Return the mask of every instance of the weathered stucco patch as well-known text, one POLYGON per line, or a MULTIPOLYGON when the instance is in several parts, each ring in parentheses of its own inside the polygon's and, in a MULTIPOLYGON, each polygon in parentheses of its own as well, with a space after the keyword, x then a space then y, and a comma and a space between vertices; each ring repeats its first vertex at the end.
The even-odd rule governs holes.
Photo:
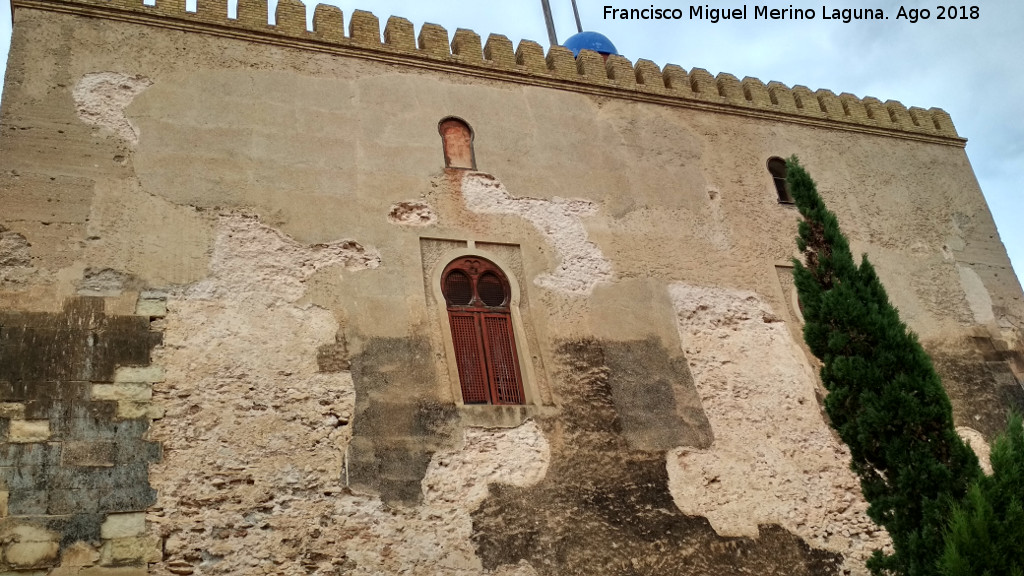
POLYGON ((387 217, 388 223, 405 226, 421 227, 433 225, 437 221, 437 217, 432 206, 423 202, 410 200, 396 203, 392 205, 387 217))
POLYGON ((993 303, 990 295, 979 275, 971 267, 961 264, 957 264, 961 287, 962 287, 975 322, 979 324, 988 324, 996 321, 992 307, 993 303))
POLYGON ((125 140, 133 144, 138 143, 139 130, 125 116, 125 109, 139 93, 152 85, 152 81, 144 76, 110 72, 99 72, 84 75, 75 87, 72 93, 79 117, 85 122, 101 128, 109 129, 125 140))
POLYGON ((0 287, 13 286, 18 286, 30 277, 34 269, 31 262, 30 245, 24 235, 11 231, 0 224, 0 287))
POLYGON ((767 304, 752 292, 677 284, 669 288, 676 309, 681 340, 716 440, 708 450, 680 448, 668 455, 669 484, 676 503, 684 513, 706 516, 718 534, 756 536, 760 524, 777 523, 805 539, 810 544, 843 554, 852 573, 864 574, 864 562, 873 549, 887 545, 887 535, 866 516, 867 505, 861 496, 858 480, 850 470, 847 448, 836 440, 824 422, 815 398, 813 373, 786 328, 767 304))
POLYGON ((550 200, 522 197, 512 197, 500 182, 491 175, 477 172, 469 172, 462 179, 462 190, 466 206, 471 210, 478 213, 518 215, 532 224, 554 247, 560 259, 558 266, 554 272, 539 275, 534 281, 539 286, 553 290, 584 295, 590 294, 596 284, 613 280, 613 274, 611 264, 596 244, 588 240, 588 234, 582 222, 583 217, 597 215, 597 206, 591 201, 556 197, 550 200))
MULTIPOLYGON (((325 372, 320 364, 323 346, 337 346, 339 325, 330 311, 301 304, 305 291, 304 280, 327 265, 356 271, 381 265, 377 252, 349 240, 305 247, 250 217, 226 213, 219 220, 208 279, 170 295, 165 323, 165 345, 159 352, 166 373, 165 382, 154 385, 154 393, 167 408, 167 416, 154 427, 153 436, 163 443, 165 458, 150 474, 160 498, 147 517, 165 539, 165 562, 151 566, 154 574, 273 574, 303 576, 310 573, 456 575, 475 576, 485 573, 472 545, 470 510, 491 481, 523 486, 540 480, 547 466, 547 442, 533 422, 510 431, 468 430, 460 449, 437 454, 421 487, 429 501, 423 506, 386 505, 378 496, 355 492, 347 486, 347 458, 356 412, 353 379, 344 362, 325 372)), ((496 574, 530 576, 533 570, 525 565, 500 567, 496 574)))
POLYGON ((516 428, 505 430, 469 428, 464 431, 463 447, 459 450, 435 454, 428 468, 423 484, 424 501, 428 506, 441 505, 456 505, 467 510, 474 509, 487 495, 488 484, 500 483, 524 487, 535 484, 544 478, 550 461, 550 447, 540 428, 531 420, 516 428))
POLYGON ((968 444, 978 457, 979 463, 986 474, 992 474, 992 469, 990 459, 991 449, 983 434, 979 431, 969 427, 963 426, 957 426, 956 430, 961 439, 968 444))

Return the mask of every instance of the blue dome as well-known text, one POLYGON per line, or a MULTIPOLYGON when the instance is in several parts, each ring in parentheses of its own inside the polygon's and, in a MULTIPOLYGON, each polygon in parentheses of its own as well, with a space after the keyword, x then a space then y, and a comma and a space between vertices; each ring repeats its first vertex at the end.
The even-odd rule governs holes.
POLYGON ((587 49, 602 54, 618 54, 617 50, 611 41, 605 36, 599 33, 590 31, 586 31, 573 35, 562 44, 573 52, 574 56, 578 56, 581 50, 587 49))

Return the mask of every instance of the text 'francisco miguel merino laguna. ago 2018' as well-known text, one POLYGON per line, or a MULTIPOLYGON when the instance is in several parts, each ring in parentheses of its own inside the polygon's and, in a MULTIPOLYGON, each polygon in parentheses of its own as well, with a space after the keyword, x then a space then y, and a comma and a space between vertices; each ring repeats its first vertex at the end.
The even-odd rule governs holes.
MULTIPOLYGON (((690 6, 686 9, 680 8, 660 8, 652 4, 649 8, 619 8, 608 5, 603 6, 603 16, 605 20, 705 20, 716 24, 721 20, 747 20, 751 15, 753 20, 816 20, 832 20, 845 23, 862 20, 885 20, 890 18, 882 8, 829 8, 823 5, 820 12, 812 8, 796 8, 791 5, 786 8, 773 8, 767 5, 759 6, 755 5, 749 10, 747 5, 731 8, 713 8, 709 5, 690 6)), ((935 20, 971 20, 980 18, 980 8, 976 6, 935 6, 935 20)), ((900 6, 893 19, 906 20, 911 23, 931 19, 933 11, 923 8, 914 8, 910 9, 900 6)))

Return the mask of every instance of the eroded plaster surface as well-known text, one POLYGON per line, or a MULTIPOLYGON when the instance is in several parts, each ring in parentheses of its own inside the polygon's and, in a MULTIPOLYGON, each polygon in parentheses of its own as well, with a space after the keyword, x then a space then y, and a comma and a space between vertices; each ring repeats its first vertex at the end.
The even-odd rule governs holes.
POLYGON ((705 516, 720 535, 757 536, 760 524, 778 523, 812 545, 843 554, 850 573, 865 574, 864 562, 873 550, 887 545, 888 536, 867 517, 857 478, 849 469, 849 452, 830 432, 816 401, 814 374, 785 326, 761 298, 752 292, 674 283, 669 290, 676 311, 681 341, 716 440, 709 449, 679 448, 667 456, 672 497, 684 513, 705 516))
POLYGON ((144 76, 112 72, 97 72, 84 75, 72 91, 78 116, 86 123, 111 131, 132 144, 138 143, 139 131, 126 116, 125 109, 139 93, 152 85, 152 81, 144 76))
POLYGON ((560 260, 554 271, 543 273, 535 278, 534 282, 541 287, 574 294, 589 295, 597 284, 613 280, 612 264, 605 258, 599 246, 590 240, 582 219, 598 214, 598 206, 594 203, 586 200, 555 197, 550 200, 524 197, 513 197, 495 177, 477 172, 469 172, 462 179, 462 190, 466 206, 477 213, 518 215, 532 224, 555 249, 560 260))
POLYGON ((344 363, 326 370, 317 353, 335 343, 340 324, 329 311, 301 303, 306 289, 304 281, 321 268, 336 267, 339 274, 367 274, 381 263, 375 251, 350 240, 306 247, 247 215, 225 214, 219 218, 208 278, 169 297, 164 346, 159 354, 167 379, 155 392, 168 416, 156 424, 152 435, 163 443, 165 458, 150 474, 160 498, 146 518, 165 539, 165 561, 150 568, 153 574, 259 574, 304 575, 312 572, 358 574, 436 574, 528 576, 534 573, 528 564, 501 566, 485 573, 469 538, 472 528, 470 512, 486 494, 488 482, 526 486, 544 478, 550 453, 541 430, 532 421, 510 430, 466 429, 459 448, 434 455, 423 482, 424 504, 410 507, 385 505, 378 495, 355 492, 347 486, 346 455, 352 436, 356 388, 344 363))

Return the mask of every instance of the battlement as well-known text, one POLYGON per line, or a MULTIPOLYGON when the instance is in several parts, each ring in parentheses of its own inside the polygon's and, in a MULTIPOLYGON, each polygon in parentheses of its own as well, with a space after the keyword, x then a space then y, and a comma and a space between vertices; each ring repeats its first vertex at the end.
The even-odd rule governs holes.
POLYGON ((185 0, 157 0, 153 7, 140 0, 13 0, 12 6, 82 14, 221 35, 446 71, 596 94, 727 113, 962 146, 967 141, 959 137, 948 113, 938 108, 907 107, 898 101, 856 96, 773 82, 766 84, 756 78, 721 73, 716 77, 700 67, 689 70, 670 64, 662 68, 650 60, 638 59, 635 64, 616 54, 604 61, 599 54, 584 50, 577 59, 564 46, 552 46, 545 55, 541 44, 523 39, 516 48, 507 37, 492 33, 484 43, 474 31, 458 28, 452 36, 444 27, 424 23, 417 37, 411 21, 392 15, 381 30, 379 19, 374 14, 356 9, 346 23, 341 9, 319 3, 314 10, 311 30, 306 27, 306 6, 298 0, 279 0, 274 15, 275 24, 269 24, 268 0, 238 0, 237 18, 228 18, 227 0, 197 0, 197 11, 186 11, 185 0))

